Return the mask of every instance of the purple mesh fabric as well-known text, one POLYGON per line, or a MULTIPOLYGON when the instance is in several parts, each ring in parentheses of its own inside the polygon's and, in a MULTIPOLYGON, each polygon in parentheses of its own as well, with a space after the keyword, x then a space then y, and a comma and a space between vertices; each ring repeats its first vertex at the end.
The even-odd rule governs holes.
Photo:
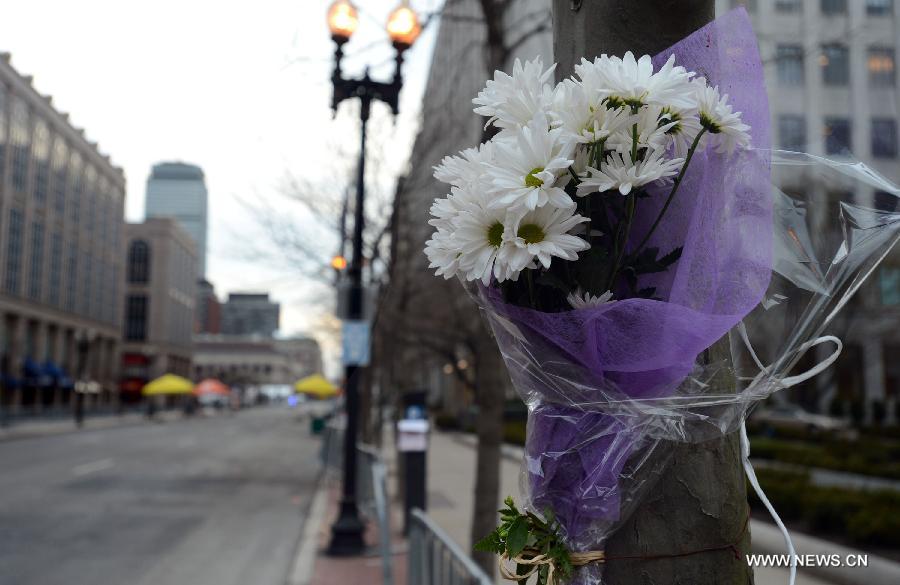
MULTIPOLYGON (((620 517, 620 473, 643 439, 642 421, 609 412, 604 406, 614 399, 672 396, 702 352, 723 336, 761 301, 771 274, 772 212, 769 159, 765 149, 770 147, 768 104, 761 61, 749 17, 742 8, 726 14, 653 58, 657 68, 673 53, 678 64, 698 73, 725 92, 751 129, 753 149, 728 155, 698 152, 669 211, 650 243, 665 252, 684 245, 682 257, 669 272, 641 280, 641 286, 656 286, 661 301, 628 298, 601 307, 551 314, 503 304, 493 289, 481 292, 514 383, 531 409, 526 450, 527 486, 535 509, 553 508, 574 548, 591 548, 598 523, 610 526, 620 517)), ((638 244, 665 198, 666 188, 640 201, 630 246, 638 244)))

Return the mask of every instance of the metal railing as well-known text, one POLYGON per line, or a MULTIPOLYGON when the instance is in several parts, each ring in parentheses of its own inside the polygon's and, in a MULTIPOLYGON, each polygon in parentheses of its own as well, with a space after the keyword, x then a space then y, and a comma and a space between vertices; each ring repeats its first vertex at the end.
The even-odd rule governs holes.
POLYGON ((455 542, 420 509, 413 509, 410 516, 409 535, 409 583, 416 585, 493 585, 493 582, 455 542))
MULTIPOLYGON (((393 554, 391 546, 391 534, 389 501, 387 489, 387 468, 375 447, 362 443, 357 443, 357 502, 363 515, 369 518, 374 518, 378 525, 379 537, 379 551, 382 558, 384 585, 393 585, 393 554)), ((324 429, 320 457, 326 471, 336 475, 340 473, 343 457, 343 425, 331 421, 324 429)))

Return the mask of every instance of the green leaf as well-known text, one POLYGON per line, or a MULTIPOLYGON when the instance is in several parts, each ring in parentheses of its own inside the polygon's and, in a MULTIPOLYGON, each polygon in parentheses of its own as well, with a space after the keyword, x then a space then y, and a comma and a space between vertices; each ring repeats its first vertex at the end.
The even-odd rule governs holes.
POLYGON ((667 267, 677 261, 681 257, 683 250, 683 246, 676 248, 658 260, 658 263, 662 265, 667 267))
POLYGON ((599 295, 606 292, 605 287, 608 278, 612 268, 612 260, 609 256, 607 250, 603 247, 595 246, 580 257, 577 265, 577 280, 583 290, 593 295, 599 295))
POLYGON ((504 547, 497 530, 495 530, 479 541, 474 546, 474 551, 484 552, 488 552, 496 554, 502 554, 504 550, 504 547))
POLYGON ((510 527, 506 542, 506 551, 509 557, 513 558, 519 555, 526 546, 529 534, 527 518, 520 516, 514 520, 510 527))

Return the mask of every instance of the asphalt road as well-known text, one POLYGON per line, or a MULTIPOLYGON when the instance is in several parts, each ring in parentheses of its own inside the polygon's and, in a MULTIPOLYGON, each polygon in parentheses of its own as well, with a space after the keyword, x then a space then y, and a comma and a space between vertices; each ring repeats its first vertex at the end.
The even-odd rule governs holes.
POLYGON ((319 470, 316 439, 286 410, 271 408, 242 411, 235 415, 62 434, 0 443, 0 585, 283 585, 291 564, 319 470))

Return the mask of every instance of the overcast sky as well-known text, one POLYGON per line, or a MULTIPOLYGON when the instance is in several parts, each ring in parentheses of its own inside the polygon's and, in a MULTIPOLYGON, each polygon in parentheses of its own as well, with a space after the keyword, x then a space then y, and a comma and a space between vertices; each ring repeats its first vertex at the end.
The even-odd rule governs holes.
MULTIPOLYGON (((159 0, 139 3, 116 0, 32 0, 4 3, 0 25, 0 50, 12 53, 12 65, 22 74, 33 75, 37 91, 53 96, 55 106, 62 111, 126 171, 128 221, 143 219, 145 183, 152 163, 164 160, 180 160, 200 165, 205 170, 210 202, 208 277, 221 297, 230 291, 269 290, 282 305, 282 333, 309 332, 316 318, 307 307, 308 285, 291 273, 241 258, 239 236, 258 240, 238 200, 262 199, 274 206, 284 205, 277 190, 287 172, 315 178, 327 167, 328 141, 346 140, 348 149, 355 148, 359 132, 352 105, 346 103, 336 121, 331 121, 330 105, 333 46, 324 19, 330 0, 258 0, 252 3, 203 0, 159 0)), ((392 71, 392 50, 382 29, 388 13, 400 0, 356 0, 362 16, 358 32, 347 46, 346 73, 359 73, 364 64, 379 65, 371 74, 387 79, 392 71)), ((407 55, 401 113, 390 142, 404 146, 388 153, 388 167, 399 171, 407 159, 435 34, 432 25, 407 55)), ((433 10, 442 0, 413 0, 412 7, 423 14, 433 10)), ((372 117, 387 115, 379 107, 372 117)))

